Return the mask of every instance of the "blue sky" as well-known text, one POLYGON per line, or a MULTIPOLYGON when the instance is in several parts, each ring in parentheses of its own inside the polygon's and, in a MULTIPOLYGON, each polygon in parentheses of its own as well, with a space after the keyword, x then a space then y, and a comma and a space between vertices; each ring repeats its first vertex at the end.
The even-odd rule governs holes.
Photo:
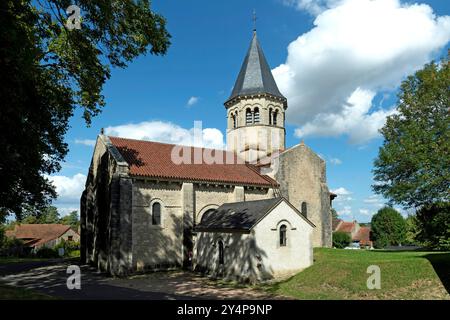
POLYGON ((78 208, 78 200, 85 181, 93 150, 92 142, 103 127, 107 133, 163 141, 185 143, 196 120, 201 120, 204 128, 215 128, 205 133, 213 145, 222 139, 219 130, 225 137, 226 113, 223 104, 231 90, 250 42, 253 28, 252 13, 256 9, 258 37, 281 91, 288 99, 286 140, 288 148, 302 140, 327 161, 328 186, 340 195, 333 205, 343 218, 367 222, 385 201, 371 192, 372 165, 382 141, 376 131, 384 122, 385 117, 395 111, 396 92, 402 79, 429 61, 443 56, 449 47, 450 33, 450 2, 438 0, 418 1, 421 5, 414 5, 415 1, 379 0, 349 0, 183 1, 153 1, 153 9, 167 18, 167 27, 172 36, 172 43, 166 56, 158 57, 149 55, 139 57, 125 69, 114 69, 103 91, 107 104, 101 114, 93 119, 90 129, 84 124, 79 110, 71 120, 66 140, 71 148, 61 171, 51 178, 60 196, 54 203, 63 214, 78 208))

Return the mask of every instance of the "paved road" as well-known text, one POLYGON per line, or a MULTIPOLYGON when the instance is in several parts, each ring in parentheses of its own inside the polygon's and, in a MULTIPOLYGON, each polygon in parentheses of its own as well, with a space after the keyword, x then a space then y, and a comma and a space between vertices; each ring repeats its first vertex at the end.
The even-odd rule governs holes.
POLYGON ((65 261, 43 266, 18 272, 0 276, 0 283, 20 287, 32 289, 49 295, 65 299, 118 299, 122 300, 174 299, 178 300, 191 299, 276 299, 277 297, 255 290, 247 288, 240 288, 236 289, 227 287, 219 286, 206 278, 196 274, 182 271, 170 272, 158 272, 145 275, 139 275, 127 278, 113 278, 97 272, 88 266, 81 266, 81 290, 69 290, 66 285, 68 274, 66 273, 69 262, 65 261))

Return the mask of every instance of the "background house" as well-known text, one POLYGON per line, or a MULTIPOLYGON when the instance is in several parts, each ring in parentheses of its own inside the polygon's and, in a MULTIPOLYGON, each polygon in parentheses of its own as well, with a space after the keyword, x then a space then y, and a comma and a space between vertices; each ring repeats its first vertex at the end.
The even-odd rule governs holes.
POLYGON ((333 232, 344 232, 349 234, 354 244, 358 244, 361 247, 373 247, 373 242, 371 241, 370 234, 371 229, 367 226, 362 226, 355 220, 351 222, 346 222, 340 219, 334 219, 332 224, 333 232))
POLYGON ((52 248, 61 242, 61 240, 78 242, 80 240, 80 236, 76 231, 72 230, 70 226, 61 224, 21 224, 15 226, 14 230, 10 230, 6 231, 5 236, 12 238, 16 238, 22 240, 26 246, 36 250, 42 247, 47 247, 52 248))

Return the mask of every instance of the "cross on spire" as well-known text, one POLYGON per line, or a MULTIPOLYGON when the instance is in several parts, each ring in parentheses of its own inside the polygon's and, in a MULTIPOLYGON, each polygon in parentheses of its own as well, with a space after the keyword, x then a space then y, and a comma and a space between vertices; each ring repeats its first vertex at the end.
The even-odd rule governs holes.
POLYGON ((253 13, 253 18, 252 16, 253 23, 253 27, 254 25, 253 31, 256 32, 256 19, 257 21, 256 12, 254 8, 253 13))

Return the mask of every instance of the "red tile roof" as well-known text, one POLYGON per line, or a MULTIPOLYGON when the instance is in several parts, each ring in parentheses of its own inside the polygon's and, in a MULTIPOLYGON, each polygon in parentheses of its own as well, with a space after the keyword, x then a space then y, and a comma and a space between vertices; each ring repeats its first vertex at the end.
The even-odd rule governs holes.
POLYGON ((332 229, 333 231, 337 231, 337 229, 339 226, 343 221, 344 220, 338 219, 333 219, 332 222, 332 229))
POLYGON ((342 222, 338 227, 336 231, 338 231, 342 232, 351 233, 355 225, 355 223, 353 222, 342 222))
POLYGON ((211 182, 252 185, 261 186, 278 186, 277 182, 266 175, 261 175, 256 166, 248 164, 236 163, 236 155, 227 151, 192 147, 186 147, 191 153, 191 164, 187 164, 183 163, 179 164, 174 163, 171 158, 172 150, 177 145, 149 141, 137 140, 114 137, 109 137, 110 141, 117 149, 128 164, 131 175, 167 179, 211 182), (213 156, 218 154, 223 161, 223 164, 207 164, 202 156, 201 164, 194 164, 194 154, 200 151, 202 155, 205 150, 213 156), (227 157, 234 159, 234 164, 226 164, 227 157), (218 152, 222 152, 221 156, 218 152))
POLYGON ((370 237, 370 231, 371 231, 370 227, 366 227, 362 226, 358 231, 353 240, 360 241, 360 244, 364 244, 363 245, 372 243, 371 242, 370 237))
POLYGON ((31 246, 35 246, 40 245, 52 240, 56 239, 62 235, 70 229, 70 226, 61 224, 21 224, 15 226, 15 229, 7 232, 6 236, 15 238, 25 240, 26 244, 31 246))

